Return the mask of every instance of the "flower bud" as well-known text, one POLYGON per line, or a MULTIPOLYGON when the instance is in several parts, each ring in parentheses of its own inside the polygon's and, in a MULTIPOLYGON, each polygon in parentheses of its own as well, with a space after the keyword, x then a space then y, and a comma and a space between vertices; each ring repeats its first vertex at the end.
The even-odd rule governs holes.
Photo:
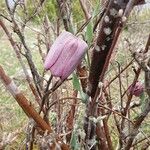
POLYGON ((141 82, 137 81, 135 85, 131 84, 128 91, 129 91, 129 93, 137 97, 138 97, 142 94, 144 90, 144 86, 141 82))
POLYGON ((80 63, 82 58, 83 58, 88 46, 83 40, 78 38, 72 34, 68 32, 65 31, 60 34, 51 47, 45 60, 44 66, 46 70, 50 70, 52 75, 56 77, 60 77, 63 80, 67 78, 75 69, 79 63, 80 63))

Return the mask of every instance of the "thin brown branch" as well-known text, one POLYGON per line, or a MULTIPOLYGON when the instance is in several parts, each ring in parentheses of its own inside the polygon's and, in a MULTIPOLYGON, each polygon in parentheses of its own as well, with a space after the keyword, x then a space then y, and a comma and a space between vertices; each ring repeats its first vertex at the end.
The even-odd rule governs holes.
POLYGON ((86 0, 79 0, 80 4, 85 16, 86 20, 89 20, 91 16, 88 9, 86 0))
POLYGON ((71 20, 70 16, 71 18, 71 4, 70 0, 66 1, 67 0, 57 0, 59 10, 60 14, 61 17, 60 17, 63 21, 64 26, 66 31, 70 31, 73 32, 72 29, 71 20))
MULTIPOLYGON (((125 145, 125 150, 129 150, 132 145, 133 141, 136 136, 138 132, 138 130, 140 127, 145 118, 148 114, 150 111, 150 69, 149 71, 150 65, 150 57, 147 64, 145 64, 146 63, 141 62, 143 70, 145 73, 145 88, 147 93, 149 97, 148 96, 147 103, 145 105, 144 109, 138 116, 135 120, 134 123, 133 128, 128 138, 128 140, 126 144, 125 145), (144 64, 146 65, 144 66, 143 66, 144 64)), ((145 51, 146 49, 146 51, 149 50, 150 44, 150 34, 146 45, 145 51)), ((144 53, 143 54, 144 56, 144 53)))
MULTIPOLYGON (((32 106, 27 99, 20 91, 16 85, 9 77, 9 76, 6 75, 1 65, 0 66, 0 78, 4 84, 5 86, 9 91, 18 103, 20 106, 24 111, 28 117, 33 119, 38 127, 39 127, 44 131, 48 131, 50 133, 54 132, 53 131, 50 125, 48 125, 36 111, 32 106)), ((62 144, 60 145, 62 149, 63 150, 70 150, 70 148, 65 144, 61 141, 59 137, 56 137, 58 142, 62 144)))
POLYGON ((15 84, 5 73, 1 65, 0 67, 0 78, 6 87, 12 95, 16 100, 20 106, 24 111, 29 118, 31 117, 36 122, 37 126, 38 126, 44 131, 48 130, 46 131, 52 132, 52 131, 51 127, 47 125, 47 124, 35 110, 24 95, 23 95, 15 84))
POLYGON ((26 79, 33 94, 34 94, 35 98, 39 105, 41 102, 41 101, 38 95, 38 94, 35 89, 33 84, 32 83, 31 79, 30 78, 27 70, 24 63, 23 62, 23 61, 18 48, 17 45, 17 44, 13 39, 11 34, 2 20, 0 18, 0 25, 6 34, 9 40, 11 45, 13 48, 20 63, 22 67, 26 77, 26 79))
POLYGON ((24 47, 25 52, 25 56, 29 65, 33 78, 35 86, 40 97, 42 97, 41 77, 38 72, 36 67, 32 59, 31 51, 27 44, 25 40, 25 38, 22 32, 19 27, 19 26, 15 20, 16 19, 12 18, 13 20, 14 27, 14 31, 18 36, 24 47))

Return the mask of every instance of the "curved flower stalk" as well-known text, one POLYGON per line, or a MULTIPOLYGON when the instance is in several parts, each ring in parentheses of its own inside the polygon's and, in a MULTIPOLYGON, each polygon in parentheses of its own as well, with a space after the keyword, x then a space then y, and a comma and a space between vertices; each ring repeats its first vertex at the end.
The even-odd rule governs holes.
POLYGON ((63 80, 66 79, 75 69, 79 63, 80 63, 88 47, 88 45, 83 40, 78 38, 72 34, 68 32, 64 31, 58 37, 53 44, 45 60, 44 66, 46 70, 50 70, 52 75, 56 77, 60 77, 62 81, 63 80))

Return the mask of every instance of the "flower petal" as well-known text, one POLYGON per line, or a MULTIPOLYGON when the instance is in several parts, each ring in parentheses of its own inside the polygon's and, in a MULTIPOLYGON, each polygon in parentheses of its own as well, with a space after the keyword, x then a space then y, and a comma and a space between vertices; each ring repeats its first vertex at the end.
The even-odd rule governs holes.
POLYGON ((66 44, 69 38, 70 39, 72 36, 72 34, 68 32, 65 31, 61 33, 55 41, 51 47, 49 51, 47 56, 46 57, 44 65, 44 68, 48 70, 56 61, 59 57, 60 53, 61 53, 63 48, 66 44))
POLYGON ((53 44, 47 56, 45 61, 44 66, 46 69, 50 69, 52 75, 59 77, 63 80, 67 78, 75 69, 80 62, 88 46, 87 45, 84 41, 78 38, 72 34, 68 32, 63 32, 56 40, 53 44))
POLYGON ((72 56, 68 61, 67 65, 66 65, 63 70, 62 77, 60 78, 64 79, 68 77, 75 69, 77 66, 81 61, 88 47, 88 46, 83 40, 79 39, 76 41, 78 42, 78 46, 75 52, 72 56))
POLYGON ((64 70, 64 68, 66 65, 69 69, 70 67, 68 64, 68 62, 72 56, 75 52, 77 48, 77 39, 70 39, 66 44, 62 50, 61 54, 59 56, 59 60, 58 58, 53 66, 51 66, 50 70, 53 75, 59 77, 57 76, 61 77, 64 70))

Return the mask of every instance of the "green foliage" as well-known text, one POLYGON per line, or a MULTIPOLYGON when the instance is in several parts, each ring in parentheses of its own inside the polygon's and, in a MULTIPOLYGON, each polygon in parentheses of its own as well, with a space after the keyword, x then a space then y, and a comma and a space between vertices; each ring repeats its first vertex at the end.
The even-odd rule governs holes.
POLYGON ((147 104, 148 100, 148 99, 145 94, 146 93, 142 93, 140 96, 140 100, 141 108, 142 113, 145 108, 147 104))
POLYGON ((86 29, 86 40, 89 45, 90 45, 93 39, 93 26, 92 21, 90 21, 87 26, 86 29))
POLYGON ((47 13, 50 20, 52 21, 56 20, 57 14, 58 12, 56 2, 55 0, 50 0, 52 1, 46 1, 45 6, 46 10, 46 14, 47 13))
POLYGON ((93 4, 95 4, 93 10, 92 17, 94 17, 99 14, 100 10, 101 12, 100 7, 100 1, 97 1, 93 4))
POLYGON ((80 4, 78 0, 73 0, 72 5, 72 10, 73 22, 79 24, 79 22, 83 20, 83 15, 84 17, 83 11, 81 9, 80 4))
POLYGON ((76 74, 73 74, 73 81, 72 79, 74 89, 78 90, 79 92, 81 90, 80 83, 78 78, 76 74))
POLYGON ((75 131, 75 129, 72 133, 71 142, 70 141, 71 147, 71 149, 74 150, 79 150, 79 143, 78 139, 77 134, 75 131))
POLYGON ((88 95, 83 92, 81 88, 80 81, 76 74, 73 74, 73 81, 72 79, 73 84, 73 88, 77 90, 78 91, 79 91, 82 103, 86 103, 88 98, 88 95))
POLYGON ((57 120, 57 113, 55 112, 50 112, 50 116, 49 117, 52 125, 54 126, 56 124, 57 120))

